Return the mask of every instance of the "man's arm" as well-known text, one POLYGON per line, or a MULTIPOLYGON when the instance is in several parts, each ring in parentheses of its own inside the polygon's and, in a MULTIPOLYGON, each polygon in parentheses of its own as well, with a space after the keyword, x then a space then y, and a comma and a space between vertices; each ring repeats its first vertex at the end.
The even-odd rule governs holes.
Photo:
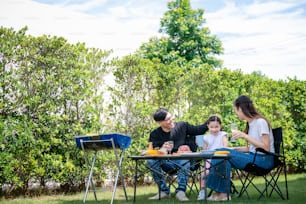
POLYGON ((188 122, 187 125, 187 134, 193 136, 206 134, 205 133, 208 131, 207 122, 206 122, 203 124, 195 126, 191 125, 188 122))
POLYGON ((149 147, 148 148, 149 150, 153 150, 154 148, 153 147, 153 143, 151 142, 149 142, 149 147))

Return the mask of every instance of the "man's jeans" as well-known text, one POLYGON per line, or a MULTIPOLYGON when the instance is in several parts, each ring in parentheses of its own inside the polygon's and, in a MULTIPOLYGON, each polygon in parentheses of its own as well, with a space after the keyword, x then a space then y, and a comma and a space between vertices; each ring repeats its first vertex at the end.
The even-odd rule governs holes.
POLYGON ((170 190, 162 173, 162 171, 167 172, 176 172, 178 181, 178 186, 175 191, 176 194, 179 190, 185 192, 188 178, 188 173, 190 166, 190 162, 187 160, 174 160, 170 161, 162 160, 147 160, 147 164, 151 171, 152 176, 155 182, 158 186, 160 190, 168 194, 170 193, 170 190))

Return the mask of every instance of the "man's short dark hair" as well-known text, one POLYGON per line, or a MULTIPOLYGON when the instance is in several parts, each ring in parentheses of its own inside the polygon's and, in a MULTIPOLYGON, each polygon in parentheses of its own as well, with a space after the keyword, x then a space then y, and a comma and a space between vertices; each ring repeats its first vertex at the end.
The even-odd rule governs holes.
POLYGON ((168 110, 164 108, 160 108, 154 113, 153 117, 156 122, 165 120, 166 117, 168 113, 168 110))

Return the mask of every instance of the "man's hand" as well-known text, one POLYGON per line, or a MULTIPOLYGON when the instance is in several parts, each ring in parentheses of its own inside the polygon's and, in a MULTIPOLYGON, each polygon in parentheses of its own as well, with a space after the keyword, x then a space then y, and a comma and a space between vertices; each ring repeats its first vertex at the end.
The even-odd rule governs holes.
POLYGON ((190 147, 187 145, 183 145, 178 148, 178 153, 186 152, 184 153, 188 152, 191 152, 190 147))

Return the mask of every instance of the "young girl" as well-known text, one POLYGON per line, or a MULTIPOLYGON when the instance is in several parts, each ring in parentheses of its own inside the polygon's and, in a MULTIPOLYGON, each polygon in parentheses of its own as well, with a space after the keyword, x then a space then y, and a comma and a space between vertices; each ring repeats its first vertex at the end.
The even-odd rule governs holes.
MULTIPOLYGON (((202 149, 205 150, 213 150, 217 148, 228 147, 228 142, 227 133, 223 131, 221 131, 222 126, 221 119, 217 116, 213 115, 212 117, 211 115, 207 121, 207 124, 209 131, 210 134, 206 135, 203 137, 204 143, 202 149)), ((204 172, 202 172, 201 181, 201 190, 199 193, 197 201, 198 200, 204 200, 205 198, 205 183, 204 172)), ((208 174, 208 170, 210 167, 210 161, 207 160, 205 166, 206 164, 206 177, 208 174)))

